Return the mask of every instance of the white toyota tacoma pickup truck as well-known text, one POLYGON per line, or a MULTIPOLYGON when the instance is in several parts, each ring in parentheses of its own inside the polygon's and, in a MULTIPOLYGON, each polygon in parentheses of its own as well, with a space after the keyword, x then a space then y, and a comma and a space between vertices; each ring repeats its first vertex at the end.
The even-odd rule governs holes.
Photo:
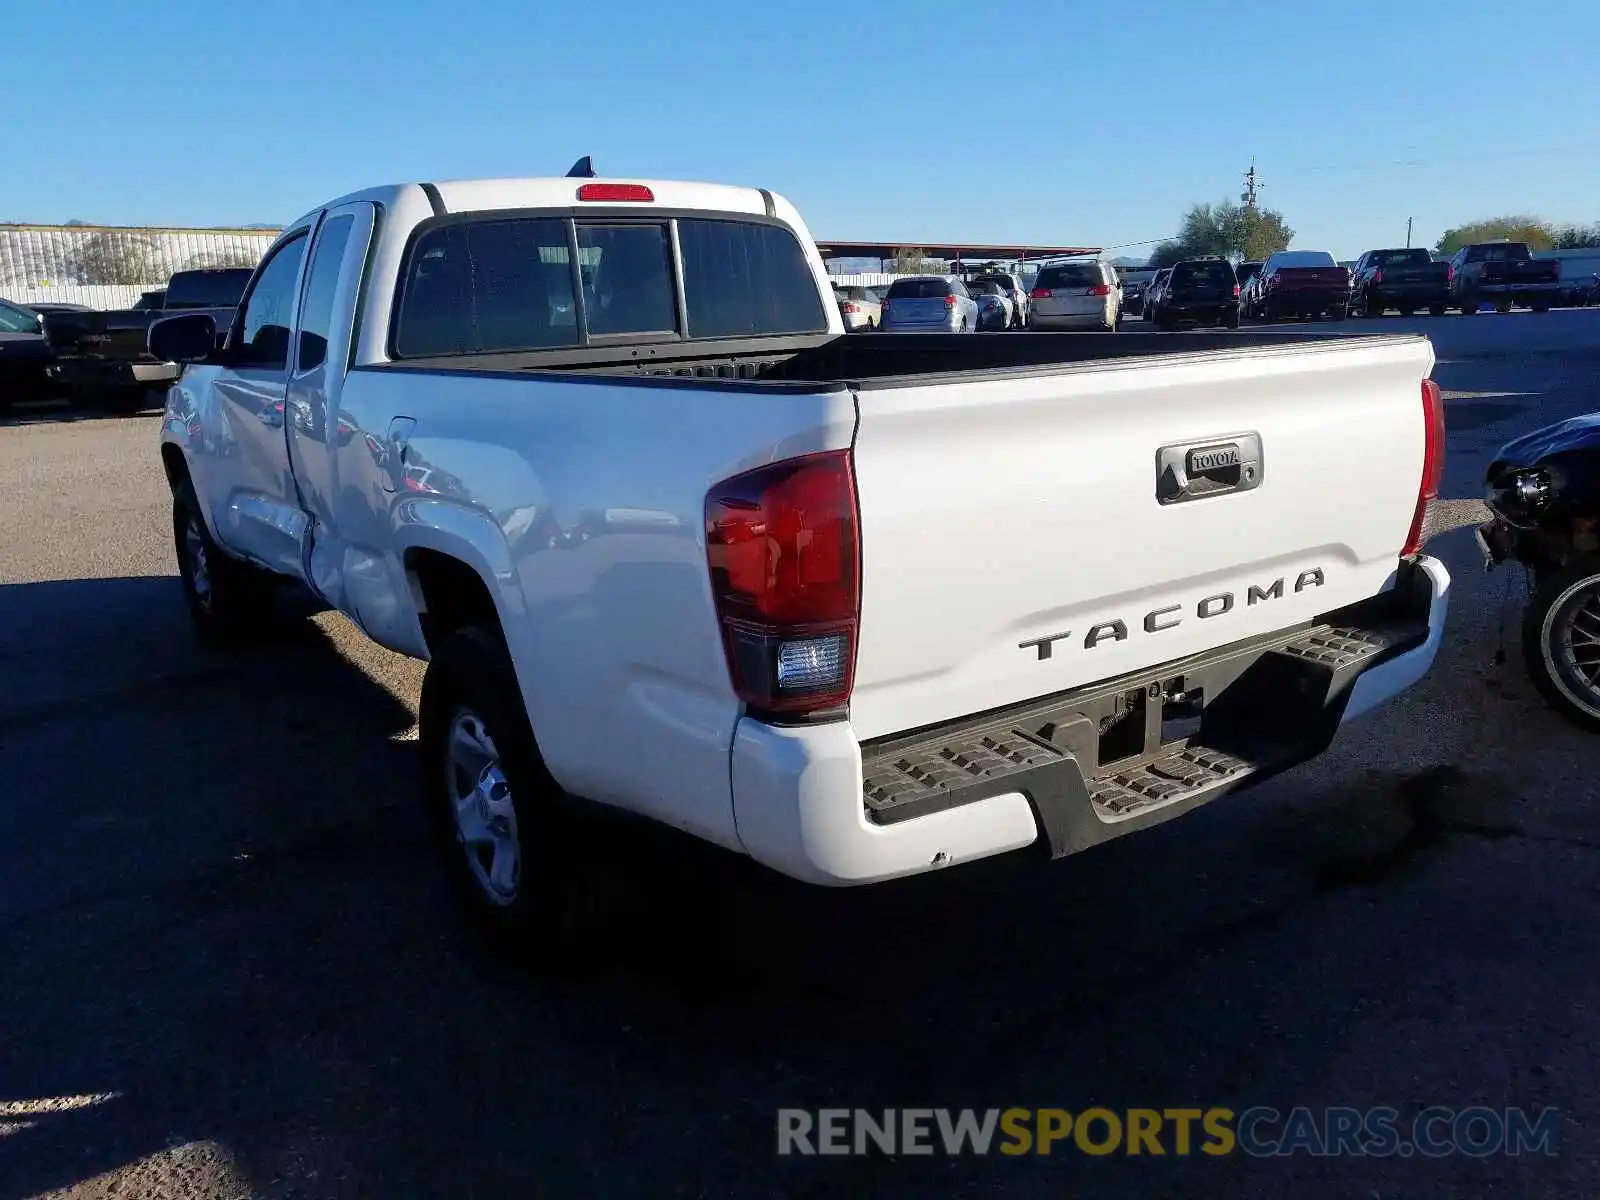
POLYGON ((208 316, 172 316, 151 329, 155 356, 188 364, 168 395, 160 437, 182 585, 199 631, 214 644, 258 635, 277 580, 298 581, 384 646, 428 662, 418 733, 425 790, 453 869, 477 912, 506 934, 549 927, 570 883, 569 812, 608 806, 650 817, 818 885, 864 885, 1032 846, 1059 857, 1167 819, 1322 752, 1339 728, 1417 682, 1436 657, 1450 579, 1420 541, 1443 461, 1443 413, 1425 337, 1266 333, 845 335, 817 249, 792 205, 768 191, 694 183, 555 178, 384 186, 333 200, 292 223, 262 261, 221 344, 208 316))

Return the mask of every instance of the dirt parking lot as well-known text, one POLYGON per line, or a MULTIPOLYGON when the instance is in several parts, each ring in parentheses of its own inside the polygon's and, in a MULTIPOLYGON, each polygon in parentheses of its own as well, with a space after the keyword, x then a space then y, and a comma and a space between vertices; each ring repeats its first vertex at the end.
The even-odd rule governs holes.
POLYGON ((1346 732, 1324 759, 1199 813, 1050 866, 1001 860, 869 892, 813 893, 666 836, 628 844, 621 860, 630 915, 595 976, 555 986, 487 956, 462 930, 427 842, 411 765, 420 666, 371 647, 340 617, 292 621, 269 653, 209 656, 192 640, 175 577, 154 417, 70 419, 46 410, 0 424, 0 1197, 820 1196, 1591 1196, 1600 1191, 1600 971, 1600 746, 1547 713, 1513 659, 1493 665, 1508 575, 1483 575, 1469 532, 1486 455, 1516 432, 1600 406, 1600 310, 1346 324, 1434 333, 1451 429, 1443 531, 1431 545, 1455 574, 1450 636, 1432 676, 1402 701, 1346 732), (1199 1157, 777 1158, 775 1119, 780 1107, 1088 1107, 1488 1106, 1561 1109, 1558 1153, 1531 1157, 1199 1157))

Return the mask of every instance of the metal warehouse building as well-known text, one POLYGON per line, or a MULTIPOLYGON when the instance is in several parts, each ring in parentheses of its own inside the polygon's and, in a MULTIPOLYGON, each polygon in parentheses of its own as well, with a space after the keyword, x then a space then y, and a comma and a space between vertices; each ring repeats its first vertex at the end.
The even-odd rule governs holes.
POLYGON ((162 286, 176 270, 218 266, 254 266, 279 232, 271 229, 190 229, 123 227, 0 225, 0 297, 23 303, 65 302, 112 308, 133 302, 142 290, 162 286))

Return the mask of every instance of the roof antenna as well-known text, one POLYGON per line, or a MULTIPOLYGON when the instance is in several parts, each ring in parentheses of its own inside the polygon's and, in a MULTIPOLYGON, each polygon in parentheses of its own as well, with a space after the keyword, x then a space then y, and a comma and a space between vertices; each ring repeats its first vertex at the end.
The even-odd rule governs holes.
POLYGON ((567 173, 567 177, 594 178, 596 174, 592 164, 591 156, 585 156, 576 161, 567 173))

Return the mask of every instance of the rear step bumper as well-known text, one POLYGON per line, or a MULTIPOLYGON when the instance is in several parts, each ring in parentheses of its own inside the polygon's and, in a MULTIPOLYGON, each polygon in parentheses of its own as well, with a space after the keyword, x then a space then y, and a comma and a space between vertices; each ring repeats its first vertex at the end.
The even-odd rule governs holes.
POLYGON ((835 886, 869 883, 968 861, 1042 842, 1056 858, 1175 817, 1304 761, 1324 751, 1341 727, 1420 681, 1437 655, 1448 605, 1449 576, 1440 561, 1423 557, 1401 569, 1393 589, 1304 627, 1233 645, 1105 683, 865 745, 857 742, 848 722, 782 729, 744 718, 736 731, 731 768, 738 835, 752 858, 795 878, 835 886))

